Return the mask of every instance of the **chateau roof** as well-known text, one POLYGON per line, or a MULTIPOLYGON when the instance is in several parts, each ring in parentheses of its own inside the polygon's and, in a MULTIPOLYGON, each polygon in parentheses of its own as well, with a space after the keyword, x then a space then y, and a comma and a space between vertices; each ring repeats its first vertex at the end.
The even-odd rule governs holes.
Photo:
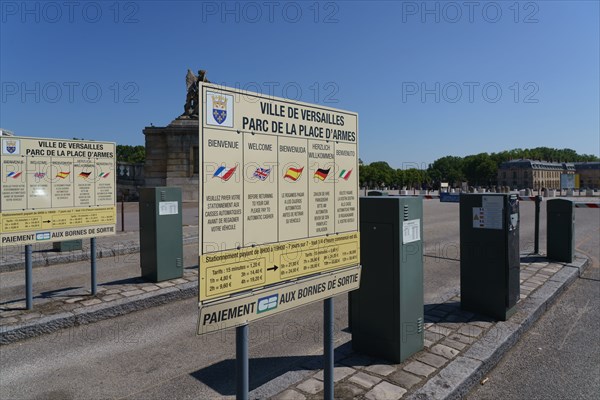
POLYGON ((597 162, 579 162, 575 163, 575 166, 576 170, 600 170, 600 162, 596 161, 597 162))
POLYGON ((499 169, 526 168, 540 170, 564 170, 575 171, 575 163, 561 163, 545 161, 538 160, 522 159, 517 160, 512 160, 501 163, 499 169))

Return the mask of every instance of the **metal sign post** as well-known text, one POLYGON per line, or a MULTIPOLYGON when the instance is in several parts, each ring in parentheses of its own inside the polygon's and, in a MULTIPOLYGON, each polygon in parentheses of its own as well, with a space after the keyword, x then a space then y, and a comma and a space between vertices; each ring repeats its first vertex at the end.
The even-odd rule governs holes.
POLYGON ((26 278, 26 310, 33 310, 32 280, 32 249, 31 245, 25 245, 25 256, 26 278))
POLYGON ((91 264, 91 292, 92 296, 97 294, 97 289, 96 256, 96 238, 94 237, 90 239, 90 244, 91 252, 90 256, 91 264))
POLYGON ((248 346, 248 324, 246 324, 236 328, 236 400, 247 400, 249 391, 249 369, 248 346))
POLYGON ((324 400, 334 400, 334 382, 333 378, 334 372, 334 323, 333 298, 328 298, 324 300, 324 400))
POLYGON ((542 199, 543 198, 539 195, 535 197, 535 221, 534 242, 535 240, 534 247, 534 252, 535 254, 539 254, 539 235, 540 213, 540 207, 542 199))

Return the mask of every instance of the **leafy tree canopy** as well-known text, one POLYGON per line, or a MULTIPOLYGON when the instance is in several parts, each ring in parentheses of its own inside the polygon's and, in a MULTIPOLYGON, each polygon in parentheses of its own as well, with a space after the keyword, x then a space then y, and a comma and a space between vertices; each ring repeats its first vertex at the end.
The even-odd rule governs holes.
POLYGON ((136 146, 126 145, 118 145, 116 150, 117 154, 117 161, 135 163, 143 163, 146 157, 145 146, 140 145, 136 146))

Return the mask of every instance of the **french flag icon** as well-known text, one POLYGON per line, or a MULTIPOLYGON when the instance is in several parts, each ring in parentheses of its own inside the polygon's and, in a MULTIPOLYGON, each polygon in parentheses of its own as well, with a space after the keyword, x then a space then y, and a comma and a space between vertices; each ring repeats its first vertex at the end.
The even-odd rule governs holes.
POLYGON ((221 166, 217 169, 213 175, 213 177, 215 177, 219 178, 224 181, 225 181, 229 180, 234 173, 237 167, 237 164, 235 167, 229 168, 225 166, 221 166))

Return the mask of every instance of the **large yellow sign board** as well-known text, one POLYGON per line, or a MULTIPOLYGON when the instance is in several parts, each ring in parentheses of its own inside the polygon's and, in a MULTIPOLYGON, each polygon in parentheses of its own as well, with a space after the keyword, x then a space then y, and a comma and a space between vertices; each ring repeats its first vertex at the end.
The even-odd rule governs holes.
POLYGON ((358 117, 355 113, 201 83, 199 93, 202 105, 200 120, 201 171, 200 194, 199 302, 215 300, 245 291, 359 264, 358 204, 358 117))
POLYGON ((0 155, 0 246, 16 245, 76 239, 114 234, 116 221, 115 193, 116 185, 115 165, 116 157, 116 147, 114 143, 58 139, 47 139, 23 137, 2 137, 0 155))

